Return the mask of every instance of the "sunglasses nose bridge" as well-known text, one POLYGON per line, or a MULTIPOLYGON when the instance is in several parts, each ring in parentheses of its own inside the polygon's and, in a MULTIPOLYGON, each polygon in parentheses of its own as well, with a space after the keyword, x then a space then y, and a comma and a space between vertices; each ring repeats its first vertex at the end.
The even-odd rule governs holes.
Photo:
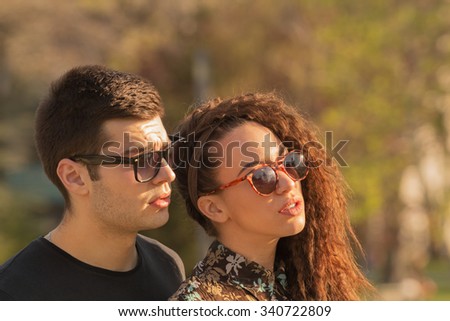
MULTIPOLYGON (((290 175, 286 169, 286 166, 285 168, 284 163, 280 163, 282 164, 277 164, 275 168, 274 167, 276 174, 277 172, 277 178, 278 176, 278 171, 280 171, 284 173, 286 175, 292 180, 295 181, 295 179, 290 175)), ((278 181, 277 182, 278 184, 278 181)))
POLYGON ((295 179, 289 174, 284 166, 279 166, 278 169, 283 174, 279 174, 278 170, 276 173, 277 175, 277 182, 275 190, 276 193, 281 194, 294 188, 297 180, 295 179))

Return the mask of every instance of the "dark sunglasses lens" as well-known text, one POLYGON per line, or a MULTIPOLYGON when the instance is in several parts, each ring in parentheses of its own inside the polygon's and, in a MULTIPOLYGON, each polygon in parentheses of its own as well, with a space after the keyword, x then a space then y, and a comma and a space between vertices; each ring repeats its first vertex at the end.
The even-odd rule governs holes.
POLYGON ((159 170, 161 164, 162 158, 162 152, 151 152, 153 153, 145 154, 138 158, 137 165, 137 177, 139 181, 147 181, 155 177, 159 170))
POLYGON ((308 172, 308 168, 305 163, 305 158, 303 154, 299 152, 294 151, 286 155, 286 157, 284 161, 284 166, 286 170, 286 172, 290 175, 292 179, 297 180, 302 179, 306 176, 308 172))
POLYGON ((275 171, 269 166, 264 166, 254 171, 252 177, 252 181, 253 185, 257 191, 263 194, 267 195, 271 193, 276 189, 277 179, 275 171))

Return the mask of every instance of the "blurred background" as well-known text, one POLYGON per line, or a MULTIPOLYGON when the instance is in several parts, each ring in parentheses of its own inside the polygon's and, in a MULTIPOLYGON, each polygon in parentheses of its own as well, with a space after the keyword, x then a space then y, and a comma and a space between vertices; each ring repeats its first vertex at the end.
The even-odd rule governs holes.
MULTIPOLYGON (((333 132, 333 146, 340 140, 350 141, 339 153, 349 166, 341 168, 352 190, 349 213, 365 252, 359 259, 364 270, 386 300, 450 300, 450 0, 333 0, 229 1, 81 0, 63 1, 1 0, 0 14, 0 263, 4 261, 30 242, 56 225, 63 210, 62 198, 43 174, 34 148, 33 135, 34 112, 50 83, 68 69, 80 64, 103 64, 112 68, 139 74, 151 80, 161 93, 166 109, 165 124, 170 132, 192 103, 213 96, 227 97, 255 90, 276 90, 317 124, 323 132, 333 132)), ((176 196, 171 205, 171 221, 159 230, 146 233, 176 250, 185 262, 187 274, 203 255, 209 240, 186 215, 181 200, 176 196)))

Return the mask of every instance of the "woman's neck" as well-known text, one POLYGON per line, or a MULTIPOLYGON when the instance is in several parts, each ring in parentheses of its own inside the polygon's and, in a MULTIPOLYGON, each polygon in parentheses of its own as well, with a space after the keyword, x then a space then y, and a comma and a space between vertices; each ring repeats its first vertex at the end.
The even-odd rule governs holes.
POLYGON ((254 261, 268 270, 273 271, 276 251, 276 247, 279 239, 267 240, 244 240, 238 237, 230 238, 219 236, 216 238, 225 246, 231 250, 243 256, 250 261, 254 261))

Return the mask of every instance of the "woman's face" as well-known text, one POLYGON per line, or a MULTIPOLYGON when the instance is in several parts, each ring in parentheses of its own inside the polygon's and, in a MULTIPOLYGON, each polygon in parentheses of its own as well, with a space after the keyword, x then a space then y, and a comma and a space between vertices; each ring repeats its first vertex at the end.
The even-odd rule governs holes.
MULTIPOLYGON (((281 237, 293 235, 302 231, 305 225, 305 217, 304 204, 300 181, 295 182, 281 170, 276 170, 279 178, 275 191, 267 196, 262 196, 255 192, 247 180, 218 192, 214 197, 227 219, 216 226, 219 238, 237 238, 250 241, 249 238, 262 241, 270 241, 277 240, 281 237)), ((267 128, 255 122, 247 122, 228 133, 219 143, 224 152, 224 161, 217 169, 215 178, 219 185, 224 185, 251 172, 254 167, 262 163, 272 163, 280 156, 285 155, 287 151, 276 136, 267 128)))

